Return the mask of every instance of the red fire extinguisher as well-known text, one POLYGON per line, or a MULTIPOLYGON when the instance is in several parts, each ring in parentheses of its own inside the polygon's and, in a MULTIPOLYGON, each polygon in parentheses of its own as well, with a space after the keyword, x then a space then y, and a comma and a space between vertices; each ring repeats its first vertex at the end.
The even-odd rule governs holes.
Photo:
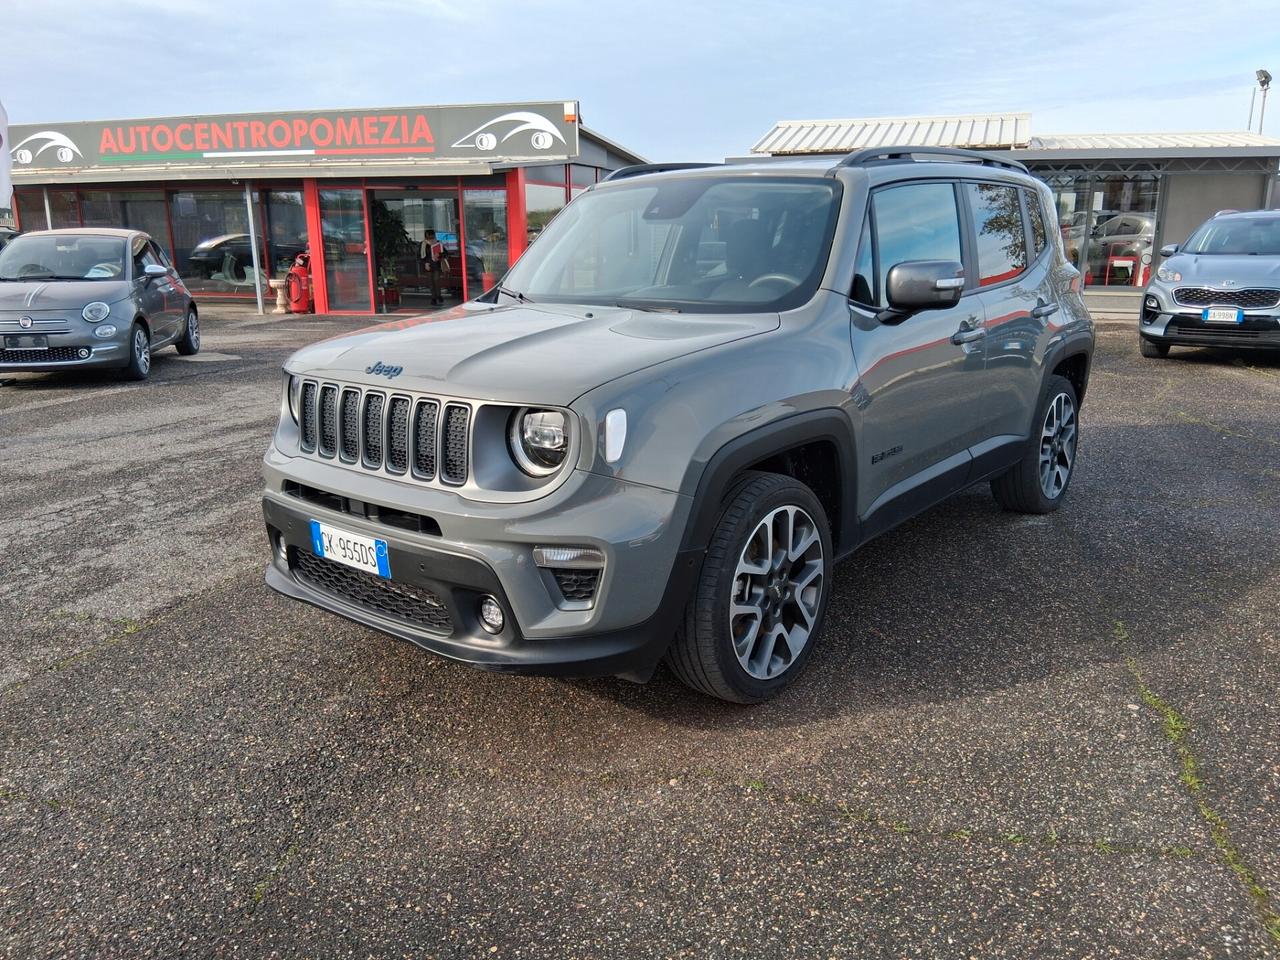
POLYGON ((309 272, 309 253, 301 252, 296 255, 293 265, 287 273, 287 290, 288 308, 291 313, 308 313, 314 310, 309 272))

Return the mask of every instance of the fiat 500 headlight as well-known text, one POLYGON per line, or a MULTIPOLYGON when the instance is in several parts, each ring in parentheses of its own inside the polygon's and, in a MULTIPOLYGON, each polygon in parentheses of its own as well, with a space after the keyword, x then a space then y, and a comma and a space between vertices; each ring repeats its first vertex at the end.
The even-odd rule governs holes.
POLYGON ((522 408, 511 419, 508 440, 513 459, 523 472, 534 477, 549 477, 563 466, 568 450, 568 426, 565 414, 560 411, 522 408))
POLYGON ((97 301, 86 304, 82 312, 83 318, 91 322, 96 323, 100 322, 108 317, 110 313, 110 306, 104 302, 97 301))

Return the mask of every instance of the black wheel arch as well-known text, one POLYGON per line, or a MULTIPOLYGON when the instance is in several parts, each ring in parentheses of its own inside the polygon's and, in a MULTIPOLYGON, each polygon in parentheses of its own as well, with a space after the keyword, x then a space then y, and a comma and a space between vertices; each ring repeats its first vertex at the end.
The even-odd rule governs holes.
MULTIPOLYGON (((772 421, 727 441, 709 458, 697 484, 691 515, 684 537, 683 550, 704 550, 720 517, 726 496, 743 473, 750 470, 768 470, 788 461, 789 456, 821 446, 830 446, 835 477, 826 477, 826 491, 815 490, 832 520, 831 534, 837 556, 847 553, 859 542, 857 498, 855 479, 857 462, 853 430, 847 415, 835 407, 798 413, 772 421)), ((815 486, 814 477, 796 476, 811 488, 815 486)))

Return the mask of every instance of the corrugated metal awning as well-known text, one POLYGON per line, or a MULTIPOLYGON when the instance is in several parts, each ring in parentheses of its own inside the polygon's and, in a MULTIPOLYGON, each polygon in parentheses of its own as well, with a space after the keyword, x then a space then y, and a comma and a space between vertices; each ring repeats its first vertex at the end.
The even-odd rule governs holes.
POLYGON ((1073 134, 1033 136, 1029 145, 1031 150, 1111 150, 1115 151, 1142 150, 1197 149, 1267 147, 1280 147, 1280 139, 1247 132, 1182 132, 1176 133, 1097 134, 1073 134))
POLYGON ((928 117, 872 118, 836 120, 780 121, 752 147, 752 153, 773 155, 843 153, 867 147, 888 146, 953 147, 983 149, 1025 147, 1030 143, 1030 113, 1005 113, 928 117))

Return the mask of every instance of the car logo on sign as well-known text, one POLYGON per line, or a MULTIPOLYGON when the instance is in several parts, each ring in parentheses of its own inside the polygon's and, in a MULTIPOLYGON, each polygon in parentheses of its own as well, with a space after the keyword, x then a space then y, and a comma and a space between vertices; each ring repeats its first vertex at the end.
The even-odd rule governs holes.
POLYGON ((20 327, 24 329, 30 329, 33 324, 33 319, 29 316, 21 316, 18 321, 20 327))

